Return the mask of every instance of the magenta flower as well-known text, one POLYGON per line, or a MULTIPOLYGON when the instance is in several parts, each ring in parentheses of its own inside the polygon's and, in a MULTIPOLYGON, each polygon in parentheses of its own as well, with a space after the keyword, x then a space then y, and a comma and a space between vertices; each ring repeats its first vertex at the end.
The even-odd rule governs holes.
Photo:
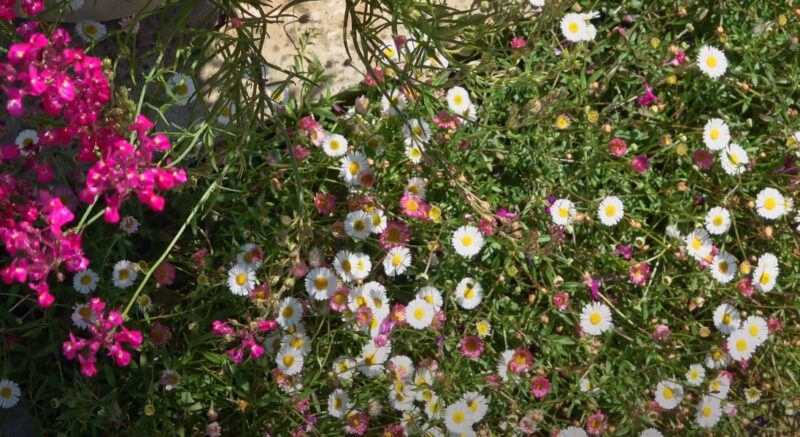
POLYGON ((564 311, 569 305, 570 299, 570 295, 565 292, 557 292, 553 297, 553 303, 556 308, 560 311, 564 311))
POLYGON ((389 221, 385 230, 380 235, 379 239, 382 247, 387 250, 397 247, 407 245, 410 239, 410 232, 407 226, 401 222, 395 221, 389 221))
POLYGON ((645 90, 643 95, 640 96, 637 101, 639 105, 644 106, 649 106, 653 104, 661 101, 661 99, 656 96, 653 92, 652 88, 648 82, 644 82, 643 85, 645 90))
POLYGON ((467 358, 474 359, 480 358, 483 352, 484 348, 484 344, 482 340, 477 336, 473 335, 467 335, 460 340, 459 344, 459 348, 462 355, 467 358))
POLYGON ((155 322, 151 328, 150 337, 151 342, 156 346, 166 346, 170 341, 172 336, 171 331, 169 327, 159 322, 155 322))
POLYGON ((165 262, 158 266, 154 273, 156 282, 159 286, 168 286, 173 284, 175 278, 176 272, 175 268, 169 261, 165 261, 165 262))
POLYGON ((668 340, 671 336, 671 330, 667 325, 661 324, 656 327, 652 335, 653 339, 658 342, 664 342, 668 340))
POLYGON ((643 174, 647 172, 649 168, 649 158, 645 155, 639 155, 634 157, 631 162, 631 166, 634 171, 638 173, 643 174))
POLYGON ((514 49, 519 49, 525 47, 527 43, 527 40, 523 38, 519 37, 513 37, 510 41, 509 43, 511 48, 514 49))
POLYGON ((693 160, 695 165, 699 168, 703 170, 707 170, 711 168, 714 162, 714 155, 710 151, 703 149, 699 149, 693 153, 693 160))
POLYGON ((323 193, 319 192, 315 194, 314 201, 314 205, 318 212, 319 213, 325 215, 331 215, 335 211, 336 205, 336 200, 334 195, 330 193, 323 193))
POLYGON ((425 219, 430 208, 420 197, 409 193, 404 193, 400 200, 400 205, 404 214, 409 217, 421 219, 425 219))
POLYGON ((494 221, 485 218, 481 218, 478 224, 478 228, 481 233, 482 234, 487 237, 492 237, 495 233, 495 225, 494 221))
POLYGON ((551 388, 551 384, 548 378, 540 376, 535 378, 531 381, 530 388, 532 395, 538 400, 543 398, 550 392, 551 388))
POLYGON ((511 372, 516 373, 523 373, 527 371, 531 368, 533 361, 533 355, 528 349, 524 348, 516 348, 508 364, 508 368, 511 372))
POLYGON ((616 247, 616 248, 614 253, 620 256, 624 259, 629 261, 632 257, 633 253, 632 247, 629 245, 625 245, 621 244, 616 247))
POLYGON ((603 434, 607 428, 608 425, 606 416, 600 411, 598 411, 587 419, 585 428, 588 434, 596 436, 603 434))
POLYGON ((345 430, 347 434, 358 435, 362 435, 366 432, 368 424, 368 417, 366 413, 361 411, 353 411, 348 414, 347 419, 345 430))
POLYGON ((642 286, 646 284, 650 277, 650 268, 649 264, 645 262, 641 262, 634 265, 630 268, 629 275, 630 282, 635 285, 642 286))
POLYGON ((616 157, 620 157, 624 156, 627 150, 627 144, 624 139, 620 138, 614 138, 609 141, 608 147, 609 145, 609 150, 612 155, 616 157))

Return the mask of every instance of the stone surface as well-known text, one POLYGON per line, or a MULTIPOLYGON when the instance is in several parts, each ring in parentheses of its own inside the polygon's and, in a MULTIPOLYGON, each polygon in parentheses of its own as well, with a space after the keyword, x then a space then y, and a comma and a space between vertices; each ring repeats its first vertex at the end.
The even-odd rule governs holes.
MULTIPOLYGON (((99 21, 115 20, 133 15, 142 11, 150 10, 163 4, 166 0, 85 0, 82 7, 70 12, 65 12, 61 20, 65 22, 77 22, 89 19, 99 21)), ((61 1, 45 0, 48 5, 57 4, 61 1)), ((17 5, 21 4, 21 0, 17 0, 17 5)))
MULTIPOLYGON (((343 0, 316 0, 299 3, 283 10, 280 3, 262 11, 245 11, 243 17, 265 14, 267 25, 262 52, 264 58, 268 63, 278 67, 270 70, 267 80, 271 83, 284 81, 288 76, 280 70, 291 70, 299 46, 304 38, 308 38, 306 52, 315 55, 331 79, 319 85, 314 91, 315 95, 323 94, 327 88, 333 94, 337 94, 358 84, 364 78, 364 68, 358 58, 351 60, 344 43, 344 24, 346 12, 343 0)), ((215 75, 224 61, 224 54, 202 67, 199 76, 200 81, 205 82, 215 75)), ((447 6, 462 11, 468 11, 472 6, 473 0, 445 0, 447 6)), ((203 97, 208 104, 212 104, 218 99, 219 95, 209 88, 203 97)), ((388 41, 393 37, 388 27, 379 34, 381 40, 388 41)), ((227 28, 223 32, 235 35, 237 29, 227 28)))

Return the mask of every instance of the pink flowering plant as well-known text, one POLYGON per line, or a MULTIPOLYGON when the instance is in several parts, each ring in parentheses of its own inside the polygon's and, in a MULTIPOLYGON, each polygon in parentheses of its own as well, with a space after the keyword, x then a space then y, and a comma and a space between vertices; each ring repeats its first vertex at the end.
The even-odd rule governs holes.
POLYGON ((794 435, 793 418, 800 402, 796 283, 800 220, 797 209, 800 103, 795 84, 800 74, 800 15, 789 3, 707 4, 696 2, 501 0, 488 2, 428 1, 275 2, 179 0, 115 21, 66 23, 94 2, 0 0, 0 268, 3 365, 0 377, 0 429, 9 429, 18 417, 31 417, 36 427, 68 434, 334 436, 496 435, 607 436, 794 435), (346 60, 326 54, 330 26, 343 26, 346 60), (275 39, 284 33, 292 38, 292 54, 273 66, 275 39))

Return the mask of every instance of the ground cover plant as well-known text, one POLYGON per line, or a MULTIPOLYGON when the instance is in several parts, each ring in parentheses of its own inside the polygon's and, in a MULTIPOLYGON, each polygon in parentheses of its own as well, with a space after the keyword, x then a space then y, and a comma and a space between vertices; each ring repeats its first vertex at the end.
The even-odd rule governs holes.
POLYGON ((327 76, 311 44, 300 44, 293 65, 276 65, 261 56, 261 40, 295 2, 217 1, 210 8, 211 25, 190 27, 201 1, 183 0, 116 22, 60 23, 59 14, 91 3, 24 1, 20 9, 0 0, 0 86, 5 122, 0 152, 1 323, 0 420, 7 435, 16 417, 30 415, 34 433, 50 435, 383 435, 387 436, 794 435, 800 405, 797 291, 800 219, 795 208, 800 144, 800 3, 780 2, 486 0, 459 10, 437 1, 344 1, 347 47, 364 80, 339 96, 315 91, 327 76), (222 53, 225 60, 214 75, 200 79, 200 67, 222 53), (191 104, 203 111, 180 123, 174 111, 191 104), (140 27, 153 29, 153 44, 142 49, 140 27), (275 82, 275 70, 289 77, 275 82))

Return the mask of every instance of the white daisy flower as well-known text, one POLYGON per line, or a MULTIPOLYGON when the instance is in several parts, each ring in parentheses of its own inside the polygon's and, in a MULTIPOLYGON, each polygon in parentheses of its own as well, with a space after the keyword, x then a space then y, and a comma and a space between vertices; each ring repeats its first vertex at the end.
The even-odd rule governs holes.
POLYGON ((423 149, 418 145, 411 146, 406 146, 404 153, 407 158, 414 164, 418 164, 422 161, 423 155, 423 149))
POLYGON ((285 107, 288 102, 289 98, 289 94, 288 90, 285 85, 279 84, 274 84, 266 87, 265 91, 268 98, 272 103, 276 110, 280 110, 285 107))
POLYGON ((389 250, 383 262, 383 266, 386 274, 391 277, 403 274, 411 265, 412 258, 410 250, 407 248, 400 245, 389 250))
POLYGON ((720 419, 722 414, 721 401, 717 397, 707 395, 703 397, 698 405, 695 420, 698 425, 703 428, 711 428, 717 424, 720 419))
POLYGON ((417 146, 421 149, 424 150, 425 145, 430 141, 431 135, 431 129, 426 121, 414 118, 407 121, 402 128, 402 132, 406 146, 417 146))
POLYGON ((471 258, 479 253, 484 243, 484 239, 478 228, 470 225, 466 225, 458 228, 454 233, 452 239, 452 244, 457 254, 463 257, 471 258))
POLYGON ((410 385, 406 384, 402 381, 394 381, 389 392, 389 398, 392 408, 398 411, 407 411, 414 408, 414 394, 411 389, 410 385))
POLYGON ((726 399, 730 389, 730 379, 727 377, 720 374, 709 382, 709 394, 714 395, 720 399, 726 399))
POLYGON ((7 409, 14 407, 18 402, 21 396, 21 391, 19 385, 13 381, 6 379, 0 380, 0 408, 7 409))
POLYGON ((18 147, 22 156, 29 156, 31 152, 31 147, 37 145, 39 142, 39 138, 38 134, 35 130, 27 129, 22 131, 17 135, 15 139, 15 143, 18 147))
POLYGON ((115 286, 122 289, 130 287, 135 281, 138 275, 135 264, 127 260, 121 260, 115 264, 113 268, 112 281, 115 286))
POLYGON ((717 369, 726 367, 730 362, 730 356, 726 353, 719 349, 715 349, 715 350, 706 355, 704 364, 707 368, 712 369, 717 369))
POLYGON ((760 257, 757 266, 753 273, 753 284, 758 291, 763 292, 769 292, 775 287, 780 271, 777 262, 777 258, 771 254, 765 254, 760 257))
POLYGON ((376 282, 371 282, 374 286, 365 285, 365 297, 367 300, 367 304, 371 310, 373 315, 373 320, 379 325, 382 320, 389 315, 391 310, 390 305, 391 305, 387 296, 385 287, 376 282))
POLYGON ((680 385, 670 381, 665 380, 658 383, 655 395, 655 399, 659 406, 665 410, 669 410, 673 409, 679 405, 683 397, 683 387, 680 385))
POLYGON ((190 76, 180 73, 176 73, 167 81, 167 85, 170 91, 172 96, 175 100, 175 104, 179 106, 183 106, 190 102, 194 98, 196 89, 193 80, 190 76))
POLYGON ((715 327, 724 335, 728 335, 740 327, 741 321, 740 315, 737 309, 729 303, 723 303, 716 308, 713 314, 713 319, 715 327))
POLYGON ((479 422, 483 419, 488 411, 488 399, 483 395, 475 391, 471 391, 464 394, 461 399, 466 404, 470 411, 475 422, 479 422))
POLYGON ((348 150, 348 143, 347 139, 343 136, 339 134, 329 134, 324 138, 322 145, 323 150, 328 156, 333 157, 338 157, 344 155, 348 150))
POLYGON ((277 354, 281 347, 282 343, 282 338, 280 333, 276 330, 268 334, 265 338, 262 344, 263 344, 266 353, 271 356, 277 354))
POLYGON ((715 235, 721 235, 727 232, 731 225, 731 218, 730 213, 727 209, 720 207, 715 207, 710 209, 705 218, 705 226, 709 233, 715 235))
POLYGON ((425 300, 428 304, 432 305, 435 311, 439 311, 443 303, 443 296, 440 290, 435 287, 431 286, 424 286, 419 289, 415 297, 425 300))
POLYGON ((566 226, 570 225, 576 214, 576 210, 573 203, 567 199, 557 199, 550 207, 550 213, 554 223, 557 225, 566 226))
POLYGON ((92 269, 88 269, 81 272, 76 273, 73 277, 73 288, 78 292, 82 294, 87 294, 95 290, 99 281, 99 277, 92 269))
POLYGON ((348 410, 350 406, 349 395, 341 389, 337 389, 329 395, 328 402, 328 413, 331 417, 342 418, 348 410))
POLYGON ((462 114, 468 111, 471 103, 470 95, 466 89, 458 86, 454 86, 447 91, 446 98, 449 108, 453 112, 457 114, 462 114))
POLYGON ((728 125, 722 120, 718 118, 712 118, 705 124, 703 134, 703 141, 707 148, 715 151, 722 150, 727 147, 730 142, 731 137, 728 125))
POLYGON ((372 378, 383 374, 384 369, 384 365, 388 358, 388 356, 391 351, 391 345, 387 343, 387 345, 382 347, 375 346, 374 342, 370 341, 362 349, 357 366, 359 371, 368 378, 372 378))
POLYGON ((353 264, 355 260, 355 257, 353 253, 345 250, 341 250, 335 255, 333 262, 333 266, 340 278, 345 282, 350 282, 354 280, 353 271, 353 264))
POLYGON ((406 96, 398 89, 393 89, 388 95, 384 95, 381 100, 381 111, 389 116, 395 116, 404 111, 407 107, 408 102, 406 96))
POLYGON ((230 122, 236 111, 235 105, 231 103, 228 103, 223 105, 217 117, 217 122, 222 125, 228 125, 230 122))
POLYGON ((413 362, 410 357, 403 355, 396 355, 391 358, 387 366, 398 380, 406 381, 410 381, 415 369, 413 362))
POLYGON ((319 267, 309 271, 305 278, 305 288, 310 297, 318 301, 327 300, 335 291, 338 285, 338 282, 335 275, 330 269, 323 267, 319 267))
POLYGON ((341 160, 340 175, 343 181, 350 185, 358 185, 360 181, 360 175, 364 172, 370 170, 370 168, 366 156, 360 152, 355 151, 351 151, 344 156, 341 160))
POLYGON ((697 259, 704 259, 709 256, 712 250, 712 242, 708 233, 704 229, 698 228, 688 235, 685 238, 687 253, 697 259))
POLYGON ((76 327, 83 329, 87 329, 91 327, 97 321, 97 317, 88 305, 84 304, 75 304, 73 307, 73 312, 71 316, 71 320, 76 327))
POLYGON ((302 371, 304 363, 304 357, 294 349, 290 348, 282 348, 278 353, 276 357, 277 368, 285 374, 290 376, 298 374, 302 371))
POLYGON ((466 403, 462 401, 458 401, 445 408, 445 425, 449 431, 456 433, 466 432, 467 430, 471 430, 472 425, 475 423, 473 415, 466 403))
POLYGON ((383 57, 382 61, 386 62, 390 61, 396 63, 400 61, 400 50, 395 44, 393 40, 385 40, 382 45, 381 50, 383 57))
POLYGON ((107 35, 107 31, 106 26, 99 22, 94 20, 84 20, 76 24, 76 32, 85 42, 92 42, 100 40, 107 35))
POLYGON ((767 322, 762 317, 756 316, 749 316, 742 324, 740 329, 748 334, 757 347, 764 343, 767 339, 769 334, 767 322))
POLYGON ((461 280, 457 285, 455 294, 458 305, 463 308, 469 310, 474 308, 481 303, 483 292, 482 286, 478 282, 471 278, 468 277, 461 280))
POLYGON ((761 392, 759 389, 752 387, 744 389, 744 395, 748 404, 753 404, 757 402, 761 399, 761 392))
POLYGON ((640 433, 639 437, 664 437, 662 433, 658 430, 654 428, 650 428, 646 429, 640 433))
POLYGON ((786 209, 787 203, 783 195, 777 190, 773 188, 765 188, 757 195, 756 202, 756 207, 758 215, 769 220, 774 220, 779 218, 787 212, 786 209))
POLYGON ((380 234, 387 228, 388 224, 383 210, 377 208, 372 210, 368 213, 371 218, 371 232, 376 234, 380 234))
POLYGON ((235 264, 228 272, 228 276, 227 285, 232 294, 239 296, 248 296, 251 291, 256 287, 256 277, 255 270, 243 264, 235 264))
POLYGON ((254 270, 258 268, 264 258, 264 253, 260 246, 253 243, 247 243, 242 246, 237 254, 236 259, 238 264, 242 264, 254 270))
POLYGON ((602 224, 606 226, 613 226, 619 223, 624 214, 624 207, 622 202, 617 196, 608 196, 601 201, 598 208, 598 216, 602 224))
POLYGON ((591 303, 588 303, 583 307, 580 319, 580 325, 582 329, 586 334, 594 336, 599 335, 613 327, 613 321, 611 312, 608 306, 599 302, 595 302, 591 303))
POLYGON ((566 428, 559 431, 556 437, 588 437, 587 433, 584 429, 574 426, 570 426, 566 428))
POLYGON ((567 13, 562 19, 560 23, 560 28, 563 35, 568 41, 575 42, 585 41, 589 39, 588 27, 586 22, 583 18, 581 14, 575 13, 567 13))
POLYGON ((427 185, 424 179, 419 177, 413 177, 408 180, 406 187, 405 192, 415 195, 424 201, 425 198, 427 185))
POLYGON ((687 384, 691 386, 699 386, 703 381, 705 377, 705 368, 700 364, 691 364, 686 374, 687 384))
POLYGON ((579 388, 581 392, 585 393, 587 392, 596 390, 593 386, 590 380, 590 379, 583 377, 579 382, 579 388))
POLYGON ((443 418, 444 412, 444 406, 441 400, 438 395, 431 393, 431 395, 424 401, 425 403, 424 411, 430 420, 439 420, 443 418))
POLYGON ((539 8, 544 7, 545 3, 545 0, 529 0, 529 2, 531 5, 531 6, 539 8))
POLYGON ((357 364, 355 360, 351 358, 344 356, 340 356, 333 361, 332 368, 333 374, 340 379, 348 381, 352 380, 355 368, 357 364))
POLYGON ((713 79, 717 79, 723 75, 727 69, 728 63, 726 56, 723 52, 711 46, 702 46, 699 52, 697 60, 697 65, 704 74, 713 79))
POLYGON ((435 314, 435 310, 434 307, 423 299, 419 298, 414 298, 406 307, 405 311, 406 319, 410 326, 419 330, 424 329, 431 325, 435 314))
POLYGON ((347 235, 357 240, 363 240, 367 238, 371 231, 371 217, 364 211, 359 210, 357 211, 353 211, 347 214, 344 225, 345 225, 345 231, 347 235))
POLYGON ((122 231, 129 235, 133 234, 137 232, 140 226, 140 224, 137 219, 131 216, 124 216, 120 221, 119 226, 122 231))
POLYGON ((735 176, 742 174, 746 171, 746 167, 749 162, 749 158, 746 151, 742 147, 735 143, 730 143, 727 147, 720 152, 720 158, 722 167, 726 174, 735 176))
POLYGON ((750 359, 757 346, 755 342, 748 332, 742 329, 737 329, 727 338, 727 346, 729 353, 733 359, 737 361, 748 360, 750 359))
POLYGON ((290 348, 305 357, 311 350, 311 339, 303 332, 298 331, 284 336, 280 342, 280 348, 290 348))
POLYGON ((285 328, 297 325, 301 320, 303 313, 303 308, 299 301, 292 297, 286 297, 280 303, 277 316, 275 320, 281 326, 285 328))
POLYGON ((355 253, 353 256, 352 267, 352 275, 355 280, 361 280, 366 278, 369 274, 372 268, 371 260, 367 254, 361 253, 355 253))
POLYGON ((719 254, 714 257, 711 267, 711 274, 714 279, 723 284, 730 282, 734 277, 738 267, 736 259, 733 255, 724 251, 720 251, 719 254))

